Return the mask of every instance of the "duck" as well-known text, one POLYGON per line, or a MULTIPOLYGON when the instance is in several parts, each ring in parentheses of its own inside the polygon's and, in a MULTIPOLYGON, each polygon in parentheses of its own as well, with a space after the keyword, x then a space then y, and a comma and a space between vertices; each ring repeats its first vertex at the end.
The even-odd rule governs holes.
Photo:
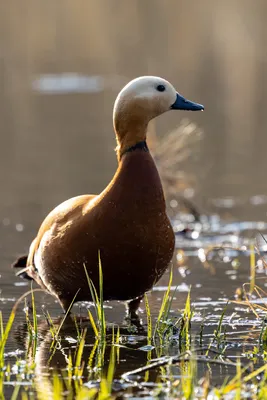
POLYGON ((188 100, 176 91, 173 85, 163 78, 152 76, 141 76, 129 82, 120 92, 115 100, 113 112, 113 124, 117 144, 116 151, 118 166, 113 179, 99 195, 86 194, 77 196, 65 201, 52 210, 43 221, 36 236, 30 246, 28 255, 20 257, 12 266, 16 268, 24 268, 16 274, 28 279, 33 280, 43 289, 57 299, 65 313, 69 312, 75 302, 92 300, 88 284, 88 276, 98 291, 99 285, 99 262, 101 262, 103 278, 103 301, 120 301, 126 304, 128 316, 137 316, 140 303, 146 292, 150 291, 163 275, 172 261, 175 245, 175 238, 171 223, 166 212, 166 205, 160 177, 157 168, 147 145, 147 137, 148 125, 151 120, 170 110, 203 111, 205 106, 188 100))

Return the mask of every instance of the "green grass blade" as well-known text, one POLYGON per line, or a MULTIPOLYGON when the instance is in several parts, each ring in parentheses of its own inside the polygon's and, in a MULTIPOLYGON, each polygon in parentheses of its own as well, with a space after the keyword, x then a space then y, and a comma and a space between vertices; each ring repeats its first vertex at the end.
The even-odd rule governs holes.
POLYGON ((5 328, 4 329, 0 342, 0 368, 1 370, 4 366, 4 351, 7 340, 12 326, 14 321, 15 315, 15 313, 14 308, 11 312, 11 313, 5 328))
POLYGON ((183 351, 191 349, 190 348, 190 331, 192 315, 191 304, 191 289, 190 289, 187 296, 185 307, 182 318, 181 319, 181 323, 180 338, 184 344, 184 346, 182 346, 183 350, 183 351))
POLYGON ((82 356, 83 355, 84 347, 85 343, 86 329, 85 329, 82 334, 79 344, 76 356, 75 365, 75 374, 76 376, 81 375, 81 371, 79 373, 79 370, 81 370, 82 356))
MULTIPOLYGON (((53 340, 57 340, 59 336, 60 331, 65 321, 68 316, 71 309, 78 294, 80 290, 79 288, 75 295, 68 309, 63 318, 57 331, 55 335, 55 339, 53 340)), ((53 347, 54 341, 53 342, 51 347, 53 347)))
POLYGON ((36 353, 37 349, 38 329, 37 314, 36 310, 34 294, 32 284, 31 285, 31 296, 32 306, 33 324, 33 357, 35 358, 36 353))
POLYGON ((91 325, 94 331, 96 337, 99 337, 99 332, 97 328, 93 317, 91 312, 89 311, 91 310, 88 310, 88 314, 91 325))
POLYGON ((148 300, 147 294, 144 295, 145 304, 147 319, 147 341, 148 345, 151 345, 152 339, 152 323, 151 312, 148 300))
POLYGON ((115 367, 115 349, 114 345, 112 345, 110 353, 110 358, 107 375, 107 383, 108 393, 111 394, 112 388, 113 379, 114 375, 115 367))
POLYGON ((171 268, 170 272, 170 276, 167 290, 164 295, 163 299, 159 313, 157 320, 160 321, 164 312, 165 311, 169 296, 171 288, 173 276, 173 269, 171 268))
POLYGON ((256 266, 255 253, 254 244, 251 244, 250 247, 250 291, 249 289, 250 294, 252 294, 254 290, 255 286, 255 278, 256 266))
POLYGON ((4 333, 3 318, 2 311, 0 311, 0 338, 2 338, 4 333))
POLYGON ((101 328, 101 338, 103 341, 106 334, 106 325, 104 309, 104 305, 103 282, 103 275, 101 259, 100 255, 100 251, 98 252, 99 270, 99 288, 100 306, 100 310, 101 328))
POLYGON ((21 386, 18 384, 14 387, 14 389, 10 400, 16 400, 18 397, 21 386))
POLYGON ((169 281, 167 289, 164 295, 157 319, 156 324, 154 331, 154 338, 157 333, 161 336, 162 334, 162 330, 164 329, 165 325, 164 323, 168 317, 168 315, 170 308, 170 293, 172 284, 173 276, 173 269, 171 266, 169 281))

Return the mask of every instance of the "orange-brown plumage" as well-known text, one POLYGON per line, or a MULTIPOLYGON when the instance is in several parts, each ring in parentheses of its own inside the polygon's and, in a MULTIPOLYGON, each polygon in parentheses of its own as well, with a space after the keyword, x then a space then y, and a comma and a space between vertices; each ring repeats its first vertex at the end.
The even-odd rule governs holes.
MULTIPOLYGON (((128 301, 141 298, 159 279, 165 271, 172 258, 175 240, 171 224, 166 214, 164 195, 156 166, 145 144, 148 121, 166 111, 177 102, 178 95, 167 81, 154 77, 143 77, 129 83, 119 95, 114 108, 114 125, 118 144, 117 153, 119 163, 116 174, 105 190, 99 195, 86 195, 73 198, 56 207, 46 218, 42 224, 36 238, 31 245, 27 261, 27 273, 40 285, 58 298, 63 308, 67 310, 76 294, 75 301, 92 300, 84 268, 85 267, 96 288, 98 288, 99 267, 98 254, 100 253, 103 275, 104 300, 117 300, 128 301), (166 90, 165 96, 157 90, 159 85, 164 85, 166 90)), ((138 301, 133 303, 133 312, 138 305, 138 301)))

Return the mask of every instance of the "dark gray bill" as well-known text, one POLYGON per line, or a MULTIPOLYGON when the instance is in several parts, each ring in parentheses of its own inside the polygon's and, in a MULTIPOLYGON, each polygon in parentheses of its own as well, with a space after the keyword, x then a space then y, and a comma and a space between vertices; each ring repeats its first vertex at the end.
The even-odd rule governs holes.
POLYGON ((171 107, 171 109, 177 110, 181 110, 202 111, 204 110, 204 106, 200 104, 190 101, 186 99, 178 93, 177 93, 176 97, 176 101, 174 103, 171 107))

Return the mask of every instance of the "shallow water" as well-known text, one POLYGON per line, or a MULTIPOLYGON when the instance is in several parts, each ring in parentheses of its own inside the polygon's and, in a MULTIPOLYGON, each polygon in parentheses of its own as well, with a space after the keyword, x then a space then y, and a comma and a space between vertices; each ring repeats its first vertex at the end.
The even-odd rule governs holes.
MULTIPOLYGON (((0 152, 0 306, 5 323, 17 298, 31 286, 15 277, 10 265, 18 255, 25 254, 43 219, 52 208, 66 199, 82 193, 100 193, 111 179, 116 168, 115 141, 112 125, 112 108, 117 93, 126 82, 139 75, 160 75, 171 81, 182 94, 205 105, 205 113, 168 113, 154 121, 149 133, 150 146, 156 138, 166 138, 168 132, 189 116, 204 134, 203 140, 187 142, 185 161, 177 164, 178 156, 165 147, 163 162, 179 180, 178 191, 194 201, 202 216, 200 223, 192 225, 192 218, 187 215, 176 217, 175 198, 169 209, 177 235, 177 249, 181 250, 174 264, 173 290, 178 286, 172 306, 172 315, 174 322, 180 316, 190 287, 195 311, 191 329, 198 345, 200 328, 204 318, 203 344, 208 344, 228 299, 233 300, 236 289, 249 280, 249 245, 260 231, 266 231, 267 192, 266 187, 266 138, 267 114, 261 105, 267 102, 265 43, 267 33, 265 1, 238 0, 234 2, 191 1, 151 1, 111 2, 104 0, 89 2, 56 2, 47 0, 15 10, 12 2, 1 2, 0 104, 1 141, 0 152), (218 244, 243 249, 239 252, 232 249, 213 252, 205 260, 205 248, 218 244), (188 185, 184 187, 182 171, 191 178, 188 185), (186 235, 178 233, 189 227, 186 235)), ((227 353, 233 359, 258 343, 261 322, 244 306, 230 303, 225 313, 224 327, 227 331, 227 353)), ((32 376, 24 376, 26 355, 25 315, 22 304, 18 310, 13 329, 6 348, 6 361, 11 363, 13 381, 19 367, 22 383, 32 385, 32 376)), ((50 341, 41 305, 56 319, 61 317, 61 309, 53 298, 42 293, 35 293, 41 339, 38 346, 37 376, 46 362, 50 341)), ((123 339, 128 349, 122 348, 116 376, 147 363, 147 351, 138 349, 146 344, 144 336, 128 335, 124 332, 123 339)), ((153 317, 157 316, 169 278, 167 273, 148 297, 153 317)), ((121 325, 124 317, 124 306, 120 304, 107 304, 107 320, 121 325)), ((213 364, 211 371, 213 384, 221 383, 225 376, 235 374, 235 368, 213 364)), ((75 345, 67 338, 51 360, 51 365, 65 366, 67 349, 75 345)), ((264 288, 266 283, 265 270, 259 262, 256 272, 259 284, 264 288)), ((174 337, 171 345, 163 350, 167 354, 178 353, 178 342, 174 337)), ((199 377, 205 373, 208 364, 199 363, 199 377)), ((90 351, 93 339, 88 331, 86 350, 90 351)), ((7 382, 6 390, 8 398, 14 388, 7 382)), ((67 337, 75 339, 76 331, 66 332, 67 337)), ((143 304, 141 316, 145 325, 146 317, 143 304)), ((155 382, 155 370, 150 375, 150 382, 155 382)), ((175 374, 179 375, 179 368, 174 367, 175 374)))
MULTIPOLYGON (((228 360, 235 361, 240 357, 243 363, 248 364, 248 358, 243 353, 252 352, 254 346, 258 347, 263 318, 257 319, 248 306, 228 302, 235 299, 236 290, 249 281, 250 269, 250 245, 254 242, 255 232, 260 229, 263 233, 267 225, 261 222, 229 222, 221 220, 216 214, 210 217, 202 216, 199 224, 189 223, 190 216, 184 214, 173 220, 174 228, 179 231, 181 222, 188 228, 187 233, 176 233, 176 251, 173 270, 174 275, 171 290, 175 291, 170 313, 170 320, 175 323, 181 315, 188 293, 191 287, 191 301, 194 312, 191 329, 191 339, 195 347, 211 345, 211 349, 224 352, 228 360), (217 327, 223 311, 226 307, 222 327, 221 343, 214 342, 214 331, 217 327), (205 257, 206 249, 217 244, 226 246, 226 248, 213 250, 205 257)), ((5 361, 11 365, 10 382, 5 383, 6 397, 10 396, 13 390, 13 382, 19 378, 22 385, 31 387, 37 376, 39 381, 57 371, 66 370, 69 351, 74 356, 77 343, 77 332, 73 322, 66 323, 61 333, 61 346, 51 356, 51 347, 52 339, 48 325, 42 312, 42 307, 49 312, 57 328, 62 318, 61 309, 53 297, 42 293, 35 293, 38 318, 38 345, 35 359, 36 369, 34 374, 25 373, 25 366, 31 359, 31 351, 27 356, 28 335, 23 304, 19 307, 11 334, 5 350, 5 361)), ((141 308, 140 315, 144 331, 129 331, 124 322, 124 305, 119 303, 105 303, 106 322, 120 326, 120 352, 115 374, 115 390, 132 393, 130 397, 149 396, 160 370, 156 369, 150 372, 147 385, 143 383, 137 388, 133 389, 132 383, 123 383, 120 379, 124 373, 146 365, 148 353, 146 330, 146 315, 144 303, 141 308)), ((12 270, 5 269, 1 282, 1 307, 5 323, 17 298, 31 287, 29 283, 14 277, 12 270)), ((200 379, 210 372, 212 385, 222 384, 226 376, 234 376, 236 372, 236 365, 207 364, 199 361, 197 375, 200 379)), ((81 318, 87 315, 87 306, 93 311, 92 305, 74 305, 75 314, 82 327, 87 327, 86 344, 82 358, 87 364, 95 342, 93 331, 88 322, 81 322, 81 318)), ((168 286, 169 274, 168 271, 148 296, 152 317, 155 322, 159 311, 163 295, 168 286)), ((161 348, 161 356, 178 354, 181 350, 178 332, 174 332, 166 345, 161 348)), ((24 233, 10 224, 2 224, 1 229, 7 241, 12 237, 15 249, 17 240, 24 233)), ((267 287, 265 267, 258 261, 256 275, 259 285, 263 288, 267 287)), ((93 386, 96 373, 89 376, 84 372, 84 382, 93 386)), ((179 366, 172 366, 172 375, 179 377, 181 373, 179 366)), ((265 245, 264 240, 259 240, 258 245, 264 257, 265 245)), ((150 356, 153 360, 159 356, 157 349, 153 348, 150 356)), ((12 254, 5 254, 5 264, 11 262, 12 254)), ((108 366, 109 350, 106 350, 105 365, 108 366)), ((108 342, 110 342, 112 332, 111 327, 108 332, 108 342)), ((142 382, 142 373, 137 381, 142 382)), ((261 300, 263 306, 267 298, 261 300)), ((256 363, 261 364, 260 356, 256 363)), ((259 315, 264 316, 260 310, 259 315)))

